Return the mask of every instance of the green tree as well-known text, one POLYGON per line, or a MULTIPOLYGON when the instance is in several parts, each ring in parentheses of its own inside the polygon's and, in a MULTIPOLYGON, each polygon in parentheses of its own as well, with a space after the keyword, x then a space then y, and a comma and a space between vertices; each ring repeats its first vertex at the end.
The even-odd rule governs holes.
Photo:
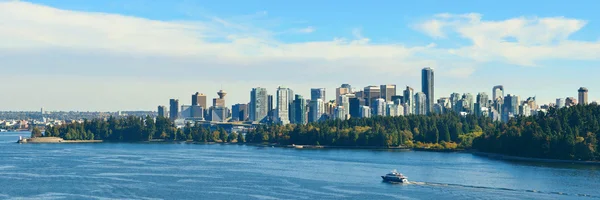
POLYGON ((36 127, 34 128, 33 129, 31 135, 32 138, 38 137, 42 137, 43 136, 41 131, 36 127))

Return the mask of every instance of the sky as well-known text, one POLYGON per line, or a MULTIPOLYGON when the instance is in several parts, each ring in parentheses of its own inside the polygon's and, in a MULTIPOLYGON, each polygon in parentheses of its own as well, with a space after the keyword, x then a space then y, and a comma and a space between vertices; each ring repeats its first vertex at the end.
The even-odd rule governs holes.
POLYGON ((227 91, 226 101, 227 105, 249 102, 251 87, 264 87, 274 95, 278 86, 288 87, 308 98, 311 88, 327 88, 327 99, 334 99, 335 88, 346 82, 359 89, 369 85, 397 84, 399 93, 407 85, 421 91, 420 70, 425 67, 433 67, 435 74, 435 98, 448 97, 452 92, 476 94, 485 91, 489 96, 494 85, 504 85, 505 93, 518 95, 522 98, 536 96, 538 104, 554 102, 556 98, 577 97, 577 88, 588 87, 590 100, 600 99, 600 80, 596 77, 600 72, 600 15, 595 1, 513 1, 477 1, 473 0, 443 1, 424 0, 414 1, 374 0, 370 1, 338 0, 323 1, 237 0, 204 1, 190 0, 34 0, 28 1, 0 0, 0 85, 4 86, 0 98, 0 110, 9 111, 21 110, 80 111, 155 110, 158 105, 168 105, 170 98, 180 99, 181 104, 191 104, 191 94, 199 92, 215 98, 219 89, 227 91))

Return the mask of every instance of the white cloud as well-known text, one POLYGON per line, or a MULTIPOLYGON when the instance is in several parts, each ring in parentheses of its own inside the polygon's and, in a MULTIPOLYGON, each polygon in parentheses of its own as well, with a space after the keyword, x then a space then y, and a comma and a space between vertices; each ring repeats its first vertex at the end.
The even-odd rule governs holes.
POLYGON ((583 28, 587 22, 583 20, 573 19, 562 17, 548 17, 544 18, 532 17, 520 17, 497 21, 490 21, 482 20, 482 15, 473 13, 461 15, 456 15, 444 13, 436 15, 431 19, 416 25, 417 29, 435 38, 441 38, 454 33, 473 42, 470 46, 465 46, 455 49, 449 49, 450 53, 482 62, 499 61, 526 66, 536 66, 538 61, 556 59, 579 60, 600 60, 600 54, 593 52, 599 52, 600 42, 591 42, 570 40, 569 36, 583 28))
POLYGON ((312 33, 316 31, 316 28, 315 28, 311 26, 301 29, 299 29, 298 32, 303 33, 312 33))

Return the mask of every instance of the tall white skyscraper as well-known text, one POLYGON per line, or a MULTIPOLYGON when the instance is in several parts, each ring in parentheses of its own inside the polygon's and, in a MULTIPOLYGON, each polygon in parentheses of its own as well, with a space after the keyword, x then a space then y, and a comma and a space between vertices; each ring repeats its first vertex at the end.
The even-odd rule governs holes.
POLYGON ((277 90, 277 94, 276 101, 277 102, 276 107, 276 118, 277 122, 284 125, 290 123, 289 118, 289 110, 290 102, 289 104, 290 96, 290 90, 287 88, 283 87, 279 87, 277 90))
POLYGON ((407 86, 405 91, 404 89, 404 95, 405 109, 408 111, 404 113, 407 115, 412 114, 415 114, 415 108, 414 89, 408 86, 407 86))

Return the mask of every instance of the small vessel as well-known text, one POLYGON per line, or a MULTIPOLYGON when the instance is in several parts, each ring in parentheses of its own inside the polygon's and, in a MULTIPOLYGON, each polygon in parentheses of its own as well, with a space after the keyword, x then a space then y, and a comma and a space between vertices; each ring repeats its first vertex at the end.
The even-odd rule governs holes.
POLYGON ((395 170, 392 171, 384 176, 381 176, 383 180, 383 181, 387 182, 396 183, 408 183, 408 181, 407 177, 400 173, 399 173, 395 170))

